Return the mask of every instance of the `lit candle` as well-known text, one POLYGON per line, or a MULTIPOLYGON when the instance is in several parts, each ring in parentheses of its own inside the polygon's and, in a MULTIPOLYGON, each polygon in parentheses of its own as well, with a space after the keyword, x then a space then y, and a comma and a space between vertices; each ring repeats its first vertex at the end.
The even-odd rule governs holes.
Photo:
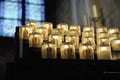
POLYGON ((53 28, 53 24, 50 22, 43 22, 42 25, 43 27, 47 28, 48 32, 48 34, 52 34, 53 28))
POLYGON ((110 41, 108 37, 105 37, 97 39, 97 46, 106 45, 110 45, 110 41))
POLYGON ((94 39, 94 33, 89 31, 85 31, 87 32, 82 32, 82 38, 89 37, 93 37, 94 39))
POLYGON ((43 39, 42 36, 44 35, 37 33, 31 33, 29 39, 29 47, 41 47, 42 41, 43 43, 43 39))
POLYGON ((111 60, 112 58, 111 48, 112 47, 103 45, 101 46, 97 46, 97 59, 100 60, 111 60))
POLYGON ((94 27, 92 26, 84 26, 83 28, 83 32, 93 32, 94 34, 94 27))
POLYGON ((40 27, 36 29, 35 28, 35 32, 39 33, 43 35, 43 40, 48 40, 48 33, 46 28, 44 27, 40 27))
POLYGON ((65 37, 65 42, 70 42, 77 48, 79 45, 79 36, 75 34, 70 34, 65 37))
POLYGON ((68 29, 68 24, 64 23, 60 23, 57 25, 57 29, 60 29, 64 31, 64 35, 67 35, 68 29))
POLYGON ((113 36, 113 34, 115 34, 119 33, 119 29, 116 27, 114 28, 109 28, 108 31, 109 36, 113 36))
POLYGON ((94 53, 93 46, 91 45, 86 45, 82 44, 79 48, 79 53, 80 59, 94 59, 94 53))
POLYGON ((86 38, 82 38, 82 44, 91 44, 95 50, 96 44, 95 43, 95 39, 92 37, 84 37, 86 38))
POLYGON ((62 41, 63 37, 61 35, 57 34, 53 34, 49 35, 49 41, 50 41, 56 44, 57 47, 59 48, 62 43, 62 41))
POLYGON ((61 46, 60 50, 61 58, 62 59, 75 59, 75 46, 70 43, 63 43, 61 46))
POLYGON ((110 37, 109 36, 107 32, 100 32, 102 33, 97 33, 97 37, 96 35, 97 39, 106 37, 110 37))
POLYGON ((97 33, 108 32, 107 27, 100 27, 99 28, 98 27, 96 31, 97 33))
POLYGON ((32 33, 32 29, 30 27, 26 26, 24 26, 20 27, 20 29, 19 34, 21 39, 25 39, 28 40, 29 38, 29 34, 32 33))
POLYGON ((46 42, 48 43, 43 43, 42 46, 42 58, 43 58, 56 59, 57 57, 57 52, 56 45, 55 44, 51 42, 46 42))
POLYGON ((34 32, 35 29, 38 28, 38 22, 34 21, 28 21, 26 25, 32 28, 33 32, 34 32))
MULTIPOLYGON (((76 25, 75 23, 74 25, 71 25, 69 29, 69 33, 73 34, 71 33, 72 31, 75 31, 77 35, 78 34, 78 36, 81 36, 81 28, 80 25, 76 25), (71 32, 70 32, 71 31, 71 32)), ((74 33, 73 33, 74 34, 74 33)))
POLYGON ((115 51, 120 51, 120 38, 118 38, 113 40, 112 39, 112 43, 111 46, 112 44, 112 49, 115 51))

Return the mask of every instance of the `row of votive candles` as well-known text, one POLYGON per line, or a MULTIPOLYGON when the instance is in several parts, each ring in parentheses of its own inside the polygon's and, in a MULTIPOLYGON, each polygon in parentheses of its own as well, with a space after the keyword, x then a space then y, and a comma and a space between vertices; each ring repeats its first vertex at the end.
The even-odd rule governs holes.
POLYGON ((34 22, 30 21, 24 26, 20 27, 20 38, 29 40, 29 47, 33 47, 42 48, 42 53, 44 54, 43 58, 44 58, 46 54, 46 56, 51 54, 51 57, 53 54, 55 59, 56 52, 56 48, 60 48, 61 56, 61 58, 75 58, 75 50, 76 48, 79 49, 80 58, 83 59, 94 59, 94 53, 97 53, 97 58, 100 59, 112 59, 112 55, 111 48, 116 51, 120 51, 120 36, 119 29, 116 27, 112 28, 102 27, 104 26, 97 28, 94 32, 94 27, 92 26, 85 26, 83 27, 83 31, 81 31, 81 29, 80 25, 74 25, 68 26, 68 24, 62 23, 58 24, 56 28, 53 28, 53 24, 50 22, 43 22, 40 28, 37 23, 38 22, 34 22), (50 46, 48 43, 52 42, 54 46, 50 46), (44 41, 49 41, 46 43, 44 43, 44 41), (54 49, 51 48, 54 47, 54 49), (68 44, 69 43, 71 44, 68 44))

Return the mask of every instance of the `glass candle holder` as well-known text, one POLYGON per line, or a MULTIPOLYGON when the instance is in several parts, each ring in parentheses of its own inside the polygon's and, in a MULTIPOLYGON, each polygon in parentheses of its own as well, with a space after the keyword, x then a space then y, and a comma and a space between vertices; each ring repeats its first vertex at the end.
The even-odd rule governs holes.
POLYGON ((94 59, 94 49, 92 45, 88 44, 81 44, 79 48, 79 55, 80 59, 92 59, 90 60, 94 59))
POLYGON ((39 24, 38 26, 38 22, 34 21, 28 21, 26 25, 32 28, 33 31, 33 33, 35 29, 38 28, 39 24))
POLYGON ((89 37, 93 37, 94 39, 94 33, 89 31, 85 31, 87 32, 82 32, 82 38, 89 37))
POLYGON ((108 34, 110 34, 119 33, 119 29, 116 27, 112 28, 108 28, 108 34))
POLYGON ((106 32, 104 33, 108 32, 107 27, 100 27, 96 29, 96 33, 101 33, 104 32, 102 33, 106 32))
POLYGON ((48 30, 44 27, 40 27, 36 29, 35 28, 35 32, 39 33, 43 35, 43 40, 48 40, 48 31, 47 33, 48 30))
POLYGON ((73 31, 72 30, 77 32, 78 35, 81 36, 81 29, 80 25, 74 25, 76 24, 72 25, 71 25, 69 29, 69 30, 73 31))
POLYGON ((48 34, 52 34, 53 28, 53 24, 50 22, 42 22, 42 26, 45 27, 48 31, 47 30, 48 34))
POLYGON ((111 47, 108 45, 104 45, 100 46, 97 46, 97 59, 100 60, 111 60, 112 58, 111 47))
POLYGON ((110 41, 108 37, 105 37, 97 39, 97 46, 105 45, 109 45, 110 47, 110 41))
POLYGON ((43 35, 39 33, 33 32, 35 33, 31 33, 29 37, 29 47, 34 47, 38 48, 39 47, 40 48, 43 41, 43 35))
POLYGON ((84 37, 86 38, 82 38, 82 44, 91 44, 95 50, 96 44, 95 43, 95 39, 92 37, 84 37))
POLYGON ((72 43, 68 42, 66 42, 62 44, 60 48, 60 53, 61 59, 75 59, 76 58, 75 51, 75 47, 72 43))
POLYGON ((97 39, 105 37, 109 37, 109 36, 107 32, 100 32, 102 33, 97 33, 96 39, 97 37, 97 39))
POLYGON ((80 33, 76 30, 72 30, 74 29, 70 30, 69 30, 67 35, 74 35, 72 34, 79 36, 80 36, 80 33))
POLYGON ((116 33, 112 34, 110 37, 109 35, 110 44, 112 44, 112 40, 119 38, 120 38, 120 34, 119 33, 116 33))
POLYGON ((49 41, 50 41, 56 44, 57 47, 60 48, 60 46, 62 43, 63 36, 58 34, 52 34, 50 35, 49 36, 49 41))
POLYGON ((83 32, 93 32, 94 34, 94 27, 92 26, 86 26, 83 28, 83 32))
POLYGON ((68 24, 64 23, 60 23, 57 25, 57 29, 62 30, 64 31, 64 35, 67 35, 68 29, 68 24))
POLYGON ((79 36, 75 34, 70 34, 65 37, 65 42, 70 42, 77 48, 79 45, 79 36))
POLYGON ((41 48, 42 52, 42 58, 49 59, 56 59, 57 57, 57 48, 55 44, 51 42, 47 41, 49 42, 45 42, 43 43, 41 48))
POLYGON ((120 51, 120 38, 118 38, 113 40, 112 41, 112 45, 111 43, 112 49, 112 50, 116 51, 120 51))
POLYGON ((19 33, 19 37, 20 39, 24 39, 28 40, 29 38, 30 33, 32 33, 32 29, 29 27, 24 25, 20 27, 19 33))

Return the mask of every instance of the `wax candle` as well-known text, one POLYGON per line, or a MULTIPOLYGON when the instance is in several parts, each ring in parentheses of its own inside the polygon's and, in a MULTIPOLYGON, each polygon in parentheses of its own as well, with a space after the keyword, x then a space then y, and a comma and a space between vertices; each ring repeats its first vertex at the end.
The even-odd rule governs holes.
POLYGON ((94 59, 94 50, 92 45, 87 45, 89 44, 85 45, 87 44, 82 44, 79 48, 79 53, 80 59, 94 59))
POLYGON ((42 22, 42 26, 46 28, 48 31, 47 30, 48 34, 52 34, 53 28, 53 23, 49 22, 42 22))
POLYGON ((109 46, 104 45, 100 46, 97 46, 97 59, 100 60, 111 60, 112 58, 111 47, 109 46))
POLYGON ((35 48, 40 47, 41 47, 42 41, 43 43, 43 39, 42 36, 44 35, 37 33, 33 32, 35 33, 31 33, 29 39, 29 47, 37 47, 35 48))
POLYGON ((43 43, 41 49, 42 47, 42 58, 48 59, 46 58, 51 59, 56 59, 57 57, 57 52, 56 45, 54 43, 50 42, 45 42, 43 43))
POLYGON ((75 47, 76 46, 72 45, 72 43, 70 43, 66 42, 62 44, 60 48, 60 51, 61 59, 75 59, 76 58, 75 53, 75 47))

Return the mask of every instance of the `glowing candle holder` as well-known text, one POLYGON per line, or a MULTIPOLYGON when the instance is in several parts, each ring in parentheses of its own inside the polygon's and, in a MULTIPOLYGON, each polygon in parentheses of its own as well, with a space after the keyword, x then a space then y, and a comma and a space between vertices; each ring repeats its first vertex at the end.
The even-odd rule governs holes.
POLYGON ((96 29, 96 33, 101 33, 104 32, 102 33, 106 32, 104 33, 108 32, 107 27, 100 27, 96 29))
POLYGON ((24 26, 20 27, 19 33, 20 37, 20 39, 24 39, 28 40, 29 38, 29 34, 32 33, 32 29, 30 27, 22 25, 24 26))
POLYGON ((97 39, 97 46, 105 45, 109 45, 110 47, 110 41, 108 37, 105 37, 97 39))
POLYGON ((93 60, 94 58, 94 49, 92 45, 86 44, 81 44, 79 48, 79 55, 80 59, 88 59, 93 60))
POLYGON ((100 60, 111 60, 112 58, 111 47, 107 45, 103 45, 101 46, 97 46, 97 59, 100 60))
POLYGON ((79 36, 80 38, 80 33, 76 30, 72 30, 74 29, 70 30, 69 30, 67 35, 74 35, 72 34, 79 36))
POLYGON ((32 33, 31 32, 29 39, 29 47, 34 47, 38 48, 39 47, 40 48, 43 41, 43 35, 39 33, 34 33, 36 32, 32 33))
POLYGON ((64 35, 67 35, 68 29, 68 24, 62 23, 60 23, 57 25, 57 29, 63 30, 64 31, 64 35))
POLYGON ((61 59, 75 59, 76 58, 75 51, 75 47, 72 43, 68 42, 66 42, 62 44, 60 48, 60 53, 61 59))
POLYGON ((96 35, 97 39, 105 37, 109 37, 108 33, 106 32, 100 32, 102 33, 97 33, 97 37, 96 35))
POLYGON ((116 51, 120 51, 120 38, 118 38, 113 40, 112 41, 112 45, 111 43, 112 49, 112 50, 116 51))
POLYGON ((89 37, 93 37, 94 39, 94 35, 95 36, 93 32, 87 31, 86 32, 82 32, 82 38, 89 37))
POLYGON ((42 51, 42 58, 47 59, 56 59, 57 57, 57 48, 55 44, 51 42, 44 42, 42 45, 41 49, 42 51))
POLYGON ((50 35, 49 36, 49 41, 50 41, 56 44, 57 47, 60 48, 60 46, 62 43, 63 36, 58 34, 52 34, 50 35))
POLYGON ((94 34, 94 27, 92 26, 86 26, 83 28, 83 32, 93 32, 94 34))
POLYGON ((70 42, 77 48, 79 45, 79 36, 75 34, 70 34, 65 37, 65 42, 70 42))
POLYGON ((39 33, 43 35, 43 40, 48 40, 48 31, 47 33, 48 30, 44 27, 40 27, 36 29, 35 28, 35 32, 39 33))
POLYGON ((96 44, 95 43, 95 39, 92 37, 84 37, 86 38, 82 38, 82 44, 91 44, 95 50, 96 44))
POLYGON ((81 36, 81 29, 80 25, 74 25, 76 24, 72 25, 71 25, 69 29, 70 30, 72 30, 76 31, 79 36, 81 36))
POLYGON ((38 29, 38 22, 34 21, 28 21, 26 25, 32 28, 33 32, 37 27, 38 29))
POLYGON ((116 27, 114 28, 109 28, 108 31, 109 36, 112 36, 114 34, 119 33, 119 29, 116 27))
POLYGON ((42 22, 42 26, 45 27, 48 31, 47 30, 48 34, 52 34, 53 28, 53 24, 50 22, 42 22))
POLYGON ((120 38, 120 34, 119 33, 116 33, 112 34, 110 37, 109 35, 110 44, 112 44, 112 40, 119 38, 120 38))

